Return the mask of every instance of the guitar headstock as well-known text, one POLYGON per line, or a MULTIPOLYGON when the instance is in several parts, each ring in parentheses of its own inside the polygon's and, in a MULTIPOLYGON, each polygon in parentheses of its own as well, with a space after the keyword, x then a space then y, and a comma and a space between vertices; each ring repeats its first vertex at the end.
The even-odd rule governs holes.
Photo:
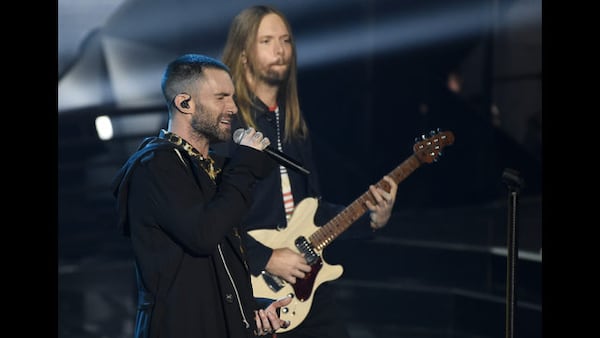
POLYGON ((450 131, 446 131, 442 132, 438 131, 432 131, 429 133, 429 137, 422 135, 420 141, 418 138, 416 139, 417 143, 413 146, 413 150, 417 158, 423 163, 430 163, 437 160, 445 146, 450 145, 454 143, 454 134, 450 131))

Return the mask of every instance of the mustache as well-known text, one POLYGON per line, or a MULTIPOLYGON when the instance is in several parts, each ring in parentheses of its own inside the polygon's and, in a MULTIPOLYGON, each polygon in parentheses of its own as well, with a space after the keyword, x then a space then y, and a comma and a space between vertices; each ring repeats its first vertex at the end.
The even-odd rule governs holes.
POLYGON ((285 60, 282 58, 278 58, 277 60, 269 64, 269 66, 276 66, 287 65, 289 66, 291 64, 289 60, 285 60))

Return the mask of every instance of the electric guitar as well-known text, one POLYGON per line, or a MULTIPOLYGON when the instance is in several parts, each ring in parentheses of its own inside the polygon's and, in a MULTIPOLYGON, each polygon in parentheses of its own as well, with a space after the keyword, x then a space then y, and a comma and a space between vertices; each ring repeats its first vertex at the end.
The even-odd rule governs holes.
MULTIPOLYGON (((314 226, 314 218, 318 205, 318 200, 312 197, 303 199, 296 207, 289 222, 287 227, 282 230, 262 229, 253 230, 248 232, 251 236, 264 245, 273 249, 286 247, 303 255, 311 267, 311 271, 302 279, 298 278, 296 284, 291 284, 279 277, 265 271, 259 276, 250 275, 254 296, 258 298, 278 299, 291 294, 294 298, 290 304, 280 309, 280 319, 289 320, 291 324, 286 329, 282 328, 277 332, 284 332, 292 330, 302 323, 310 311, 314 294, 316 290, 322 283, 340 278, 344 268, 340 265, 328 265, 323 258, 323 249, 349 227, 368 210, 364 201, 376 202, 368 190, 324 225, 320 227, 314 226)), ((429 139, 422 135, 420 140, 413 147, 413 154, 387 175, 398 184, 424 163, 430 163, 437 160, 442 150, 445 146, 453 144, 454 136, 452 132, 435 132, 431 131, 429 139)), ((390 192, 390 185, 383 178, 375 185, 386 191, 390 192)))

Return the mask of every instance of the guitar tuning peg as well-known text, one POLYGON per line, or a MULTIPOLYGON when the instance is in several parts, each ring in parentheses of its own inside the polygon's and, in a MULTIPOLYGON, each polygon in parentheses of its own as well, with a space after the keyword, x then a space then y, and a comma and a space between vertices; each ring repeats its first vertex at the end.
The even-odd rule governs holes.
POLYGON ((421 137, 422 140, 426 140, 427 138, 425 134, 422 134, 421 137))
POLYGON ((434 136, 438 133, 434 130, 431 130, 429 133, 430 136, 434 136))
POLYGON ((417 137, 415 137, 414 142, 419 142, 419 138, 417 137))

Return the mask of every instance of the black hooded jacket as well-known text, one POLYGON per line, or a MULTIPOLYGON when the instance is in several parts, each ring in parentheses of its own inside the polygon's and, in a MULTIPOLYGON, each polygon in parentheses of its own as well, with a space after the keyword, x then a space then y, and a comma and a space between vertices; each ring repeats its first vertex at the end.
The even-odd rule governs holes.
POLYGON ((253 311, 259 308, 252 294, 248 269, 238 227, 252 203, 252 191, 257 181, 275 168, 275 163, 262 152, 240 145, 230 159, 211 154, 221 171, 214 182, 200 165, 198 160, 188 155, 185 149, 160 137, 147 138, 120 170, 113 184, 119 218, 119 227, 123 234, 130 237, 134 252, 138 289, 138 306, 135 330, 135 338, 175 337, 180 338, 200 338, 252 337, 255 326, 253 311))

